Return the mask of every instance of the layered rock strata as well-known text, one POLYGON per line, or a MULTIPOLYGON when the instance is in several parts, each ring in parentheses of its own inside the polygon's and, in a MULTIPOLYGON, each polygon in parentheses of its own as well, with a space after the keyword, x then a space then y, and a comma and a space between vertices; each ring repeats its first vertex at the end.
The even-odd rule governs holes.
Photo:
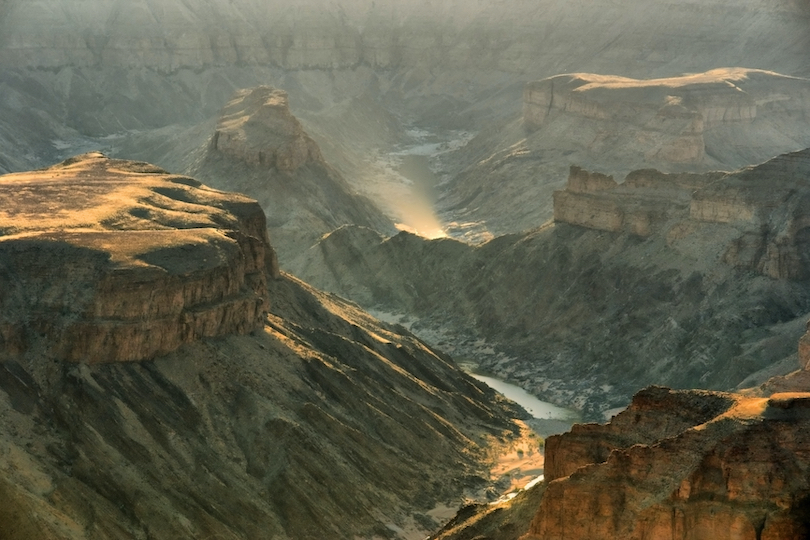
POLYGON ((4 359, 31 352, 53 358, 87 363, 143 360, 178 349, 180 345, 206 337, 248 333, 261 327, 268 305, 266 278, 279 272, 267 236, 265 218, 259 205, 251 199, 210 189, 188 177, 172 175, 149 164, 108 159, 99 153, 82 155, 44 170, 0 176, 0 291, 0 350, 4 359))
POLYGON ((252 165, 292 172, 308 162, 315 161, 324 162, 317 144, 304 131, 298 119, 290 113, 287 92, 270 87, 262 86, 257 88, 238 90, 222 111, 211 141, 211 148, 224 154, 252 165))
POLYGON ((769 398, 747 397, 731 394, 651 388, 638 394, 629 407, 605 426, 584 426, 549 441, 546 458, 552 462, 550 482, 525 540, 625 538, 640 539, 797 539, 810 533, 807 508, 810 485, 808 466, 810 462, 810 393, 775 394, 769 398))
POLYGON ((657 232, 671 219, 685 219, 689 217, 690 202, 693 192, 721 178, 725 173, 698 174, 694 173, 666 174, 652 169, 632 171, 620 185, 610 176, 571 166, 565 190, 554 191, 554 221, 612 232, 627 232, 641 236, 649 236, 657 232))
POLYGON ((524 92, 524 126, 531 131, 540 129, 555 116, 564 115, 581 118, 592 124, 591 130, 607 132, 611 126, 622 132, 622 137, 630 136, 632 150, 649 162, 700 164, 706 159, 706 132, 724 126, 751 123, 760 118, 787 116, 806 118, 810 115, 810 81, 760 70, 729 68, 663 79, 640 80, 621 77, 580 73, 555 76, 526 85, 524 92))
POLYGON ((665 235, 669 244, 679 244, 698 235, 716 236, 721 230, 727 244, 717 246, 723 253, 723 260, 731 265, 756 271, 771 278, 803 280, 810 276, 806 248, 810 239, 810 200, 806 185, 807 176, 810 172, 810 151, 805 150, 779 156, 763 164, 731 173, 679 174, 666 174, 653 170, 634 171, 620 184, 599 173, 590 173, 577 167, 571 167, 566 190, 554 192, 554 221, 615 233, 624 232, 646 237, 656 234, 665 235))

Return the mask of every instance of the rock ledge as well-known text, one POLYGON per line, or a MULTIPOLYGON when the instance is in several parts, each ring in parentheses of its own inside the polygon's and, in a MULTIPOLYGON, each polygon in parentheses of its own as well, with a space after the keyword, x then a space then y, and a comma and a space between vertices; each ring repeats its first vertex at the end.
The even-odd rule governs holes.
POLYGON ((247 333, 261 326, 267 307, 266 273, 278 274, 275 256, 267 238, 265 217, 257 202, 242 196, 213 190, 188 177, 172 175, 150 164, 108 159, 97 152, 76 157, 44 170, 0 176, 0 341, 3 357, 13 357, 31 353, 50 358, 88 363, 144 360, 166 353, 198 338, 247 333))

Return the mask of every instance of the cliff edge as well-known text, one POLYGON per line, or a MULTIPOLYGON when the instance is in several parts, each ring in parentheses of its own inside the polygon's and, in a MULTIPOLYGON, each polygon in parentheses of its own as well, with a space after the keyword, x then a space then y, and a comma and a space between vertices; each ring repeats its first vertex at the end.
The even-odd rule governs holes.
POLYGON ((606 426, 580 426, 569 433, 548 439, 547 458, 555 463, 539 510, 524 540, 625 538, 642 540, 665 538, 681 540, 700 538, 752 540, 756 539, 789 540, 806 537, 810 523, 807 508, 810 491, 810 477, 807 473, 810 439, 810 393, 782 393, 767 397, 746 397, 736 394, 694 391, 675 391, 654 387, 638 393, 629 407, 606 426), (686 410, 702 413, 685 423, 669 421, 686 404, 686 410), (617 430, 626 439, 613 446, 617 430), (652 433, 646 429, 651 423, 659 425, 652 433))
POLYGON ((76 157, 44 170, 0 176, 0 291, 0 353, 3 359, 33 353, 56 359, 88 363, 142 360, 165 354, 199 338, 248 333, 261 327, 268 305, 266 275, 279 275, 274 253, 268 241, 264 215, 257 202, 240 195, 223 193, 206 187, 191 178, 170 174, 149 164, 110 159, 93 152, 76 157))

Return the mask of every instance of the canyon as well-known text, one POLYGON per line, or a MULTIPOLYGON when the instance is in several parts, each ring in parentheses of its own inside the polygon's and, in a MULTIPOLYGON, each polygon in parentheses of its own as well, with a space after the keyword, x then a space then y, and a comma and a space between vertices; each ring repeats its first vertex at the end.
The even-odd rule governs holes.
POLYGON ((299 275, 309 282, 379 310, 413 316, 410 327, 457 356, 478 358, 481 368, 520 385, 543 399, 581 409, 589 420, 603 420, 608 411, 624 405, 639 388, 656 383, 681 388, 731 389, 796 369, 794 344, 803 333, 808 310, 803 251, 808 169, 807 150, 777 157, 763 164, 730 173, 668 174, 650 170, 632 171, 621 185, 607 175, 571 168, 567 188, 554 196, 556 220, 533 231, 506 235, 475 247, 449 238, 429 240, 403 232, 389 239, 362 227, 344 227, 323 238, 301 263, 299 275), (730 206, 735 219, 722 219, 730 206))
POLYGON ((799 0, 562 2, 558 0, 368 1, 150 0, 0 0, 0 174, 0 242, 0 494, 0 538, 421 538, 510 540, 544 538, 800 538, 807 534, 807 371, 809 292, 807 179, 810 174, 810 6, 799 0), (493 466, 497 455, 538 448, 527 414, 463 372, 452 361, 519 385, 535 396, 576 410, 587 423, 546 441, 545 482, 495 501, 520 476, 493 466), (448 524, 443 519, 463 502, 468 503, 448 524))

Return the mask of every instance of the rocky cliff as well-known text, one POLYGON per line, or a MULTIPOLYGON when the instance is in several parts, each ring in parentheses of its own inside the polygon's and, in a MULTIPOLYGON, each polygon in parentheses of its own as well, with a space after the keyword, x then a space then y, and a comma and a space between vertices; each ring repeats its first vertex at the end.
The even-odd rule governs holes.
POLYGON ((807 507, 810 485, 807 468, 809 462, 807 433, 810 420, 810 393, 784 393, 762 398, 728 394, 687 391, 676 392, 654 387, 638 394, 631 405, 605 426, 585 426, 556 438, 547 448, 547 458, 554 461, 550 482, 525 540, 566 538, 699 539, 793 539, 806 537, 810 523, 807 507))
POLYGON ((805 150, 780 156, 758 166, 731 173, 681 174, 666 174, 653 170, 634 171, 620 184, 599 173, 590 173, 577 167, 571 168, 566 189, 554 193, 554 217, 555 221, 611 232, 627 232, 641 236, 649 236, 656 233, 665 235, 669 243, 684 245, 699 235, 710 236, 731 235, 726 244, 716 245, 726 263, 752 270, 777 279, 805 279, 809 276, 805 255, 810 215, 805 184, 810 168, 810 151, 805 150))
POLYGON ((91 153, 43 170, 1 177, 0 300, 2 307, 0 377, 0 539, 74 539, 201 538, 305 540, 328 537, 391 538, 424 535, 436 524, 431 510, 440 505, 455 506, 463 495, 488 486, 492 452, 518 435, 520 411, 400 327, 380 323, 354 305, 278 272, 259 205, 246 197, 213 190, 186 176, 171 175, 149 164, 109 159, 91 153))
MULTIPOLYGON (((622 178, 633 170, 652 168, 671 173, 732 170, 759 163, 778 155, 810 146, 810 132, 807 121, 810 116, 810 80, 761 70, 728 68, 659 79, 640 79, 584 73, 558 75, 525 85, 522 120, 484 131, 468 147, 457 152, 468 164, 448 185, 440 202, 449 221, 473 222, 497 235, 530 228, 552 216, 552 192, 558 188, 570 163, 622 178), (507 204, 513 209, 508 213, 498 211, 507 204)), ((612 228, 621 226, 616 206, 601 200, 602 206, 593 210, 612 228)), ((627 216, 625 227, 648 228, 644 215, 627 216)), ((656 208, 653 214, 659 214, 667 208, 656 208)))
POLYGON ((354 224, 373 228, 384 233, 393 232, 393 223, 369 200, 357 194, 336 170, 326 163, 317 144, 309 137, 298 120, 290 111, 286 92, 266 86, 237 91, 222 110, 210 139, 196 151, 196 158, 186 172, 218 188, 243 192, 257 199, 268 216, 268 226, 274 245, 280 253, 282 264, 312 245, 323 235, 343 225, 354 224))
POLYGON ((86 154, 44 170, 0 176, 0 195, 3 209, 0 219, 0 279, 3 291, 0 350, 5 358, 37 352, 51 358, 89 363, 149 359, 201 338, 248 333, 262 327, 267 307, 266 275, 278 275, 274 252, 268 243, 264 214, 254 200, 209 189, 191 178, 170 174, 148 164, 110 160, 99 154, 86 154))
MULTIPOLYGON (((467 506, 435 538, 439 540, 478 538, 489 540, 606 538, 671 539, 799 539, 810 535, 810 514, 807 509, 810 484, 807 428, 810 421, 810 395, 804 391, 810 386, 810 372, 805 368, 739 393, 678 391, 654 385, 637 393, 629 406, 604 424, 578 424, 565 434, 550 436, 545 442, 545 482, 520 493, 511 501, 485 507, 467 506), (527 506, 534 504, 534 517, 526 517, 527 506)), ((800 364, 806 365, 808 331, 799 342, 800 364)))

